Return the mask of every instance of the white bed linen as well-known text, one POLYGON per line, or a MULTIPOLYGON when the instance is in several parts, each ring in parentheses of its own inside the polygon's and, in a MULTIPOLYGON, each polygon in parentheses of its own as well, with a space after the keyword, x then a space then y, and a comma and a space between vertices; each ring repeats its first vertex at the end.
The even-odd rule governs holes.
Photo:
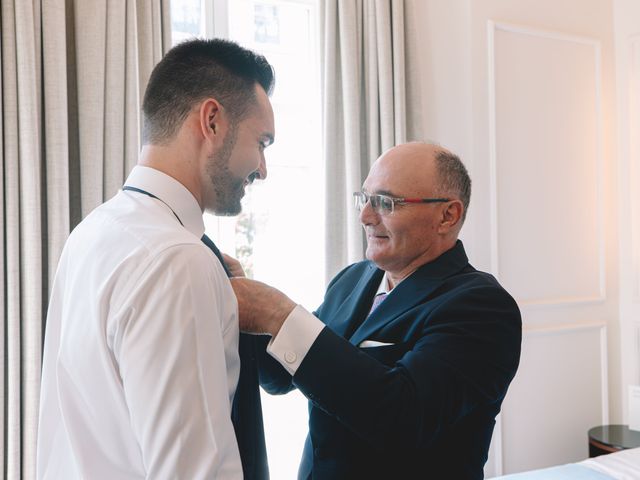
POLYGON ((604 474, 608 475, 617 480, 640 480, 640 448, 623 450, 618 452, 593 458, 580 462, 579 465, 582 465, 604 474))

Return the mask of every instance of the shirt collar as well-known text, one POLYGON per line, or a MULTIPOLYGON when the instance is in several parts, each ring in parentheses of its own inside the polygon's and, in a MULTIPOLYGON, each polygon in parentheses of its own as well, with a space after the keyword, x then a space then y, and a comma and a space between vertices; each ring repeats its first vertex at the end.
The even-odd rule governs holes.
POLYGON ((392 289, 389 288, 389 283, 387 277, 387 273, 385 272, 383 276, 377 291, 376 296, 380 294, 389 294, 392 289))
POLYGON ((203 236, 205 228, 200 207, 196 199, 186 187, 170 176, 156 169, 138 165, 133 168, 124 185, 126 185, 138 188, 154 195, 167 204, 180 219, 184 227, 199 238, 203 236))

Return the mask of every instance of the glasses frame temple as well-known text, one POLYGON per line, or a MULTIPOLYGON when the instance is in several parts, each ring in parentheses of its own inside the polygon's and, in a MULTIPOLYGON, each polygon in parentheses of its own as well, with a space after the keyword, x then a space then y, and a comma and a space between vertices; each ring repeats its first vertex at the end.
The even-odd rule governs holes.
POLYGON ((451 199, 447 198, 394 198, 393 200, 398 203, 443 203, 451 201, 451 199))

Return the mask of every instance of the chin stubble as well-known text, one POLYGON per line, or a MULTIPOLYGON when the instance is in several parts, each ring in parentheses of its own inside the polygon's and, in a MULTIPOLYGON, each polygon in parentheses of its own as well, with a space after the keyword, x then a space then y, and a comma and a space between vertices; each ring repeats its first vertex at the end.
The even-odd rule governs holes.
POLYGON ((215 203, 212 207, 214 212, 219 215, 232 216, 239 214, 241 211, 241 200, 244 194, 244 179, 239 179, 234 176, 229 169, 229 161, 237 139, 237 127, 233 126, 224 141, 222 146, 219 151, 212 155, 208 164, 207 171, 215 196, 215 203))

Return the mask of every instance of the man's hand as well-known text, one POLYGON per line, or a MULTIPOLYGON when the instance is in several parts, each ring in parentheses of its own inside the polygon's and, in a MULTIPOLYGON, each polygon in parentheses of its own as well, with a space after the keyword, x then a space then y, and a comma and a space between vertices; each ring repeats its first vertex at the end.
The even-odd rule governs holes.
POLYGON ((231 283, 238 301, 240 330, 247 333, 268 334, 276 336, 285 320, 294 308, 296 304, 280 291, 261 282, 243 278, 232 278, 231 283))
POLYGON ((232 277, 246 277, 245 273, 241 264, 238 260, 222 252, 222 256, 227 267, 232 277))

